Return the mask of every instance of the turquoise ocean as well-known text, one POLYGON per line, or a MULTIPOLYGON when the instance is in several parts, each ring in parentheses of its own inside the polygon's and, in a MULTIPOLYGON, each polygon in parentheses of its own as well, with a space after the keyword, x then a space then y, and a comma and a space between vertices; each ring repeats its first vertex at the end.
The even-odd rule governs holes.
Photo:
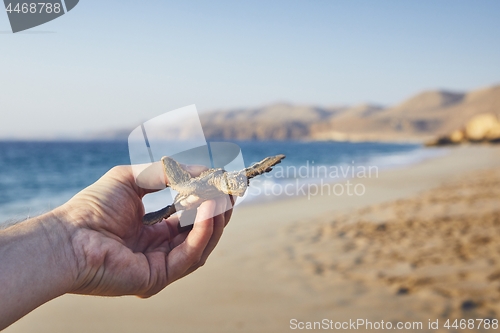
MULTIPOLYGON (((129 152, 127 142, 118 141, 66 142, 47 142, 5 141, 0 143, 0 223, 10 220, 23 220, 30 216, 38 215, 62 204, 79 191, 94 182, 113 166, 130 164, 129 152)), ((417 144, 326 142, 236 142, 241 148, 242 155, 247 166, 269 155, 284 154, 288 156, 278 168, 273 171, 277 177, 266 177, 257 182, 252 182, 253 192, 266 195, 249 195, 243 203, 249 203, 259 200, 273 200, 283 196, 282 189, 289 184, 287 193, 294 193, 293 188, 305 183, 309 184, 323 181, 338 182, 351 177, 353 168, 358 171, 371 166, 380 170, 407 166, 445 153, 445 150, 427 149, 417 144), (334 179, 333 171, 337 172, 340 178, 334 179)), ((170 199, 159 195, 148 198, 145 202, 147 210, 157 209, 167 203, 170 199)), ((299 191, 297 195, 304 194, 299 191)))

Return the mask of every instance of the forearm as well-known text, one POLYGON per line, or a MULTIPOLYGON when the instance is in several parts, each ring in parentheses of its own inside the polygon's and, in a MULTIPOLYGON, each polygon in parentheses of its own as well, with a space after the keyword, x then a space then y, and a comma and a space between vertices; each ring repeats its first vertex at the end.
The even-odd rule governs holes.
POLYGON ((71 245, 71 233, 56 211, 54 211, 0 231, 0 331, 42 304, 71 290, 76 274, 76 262, 71 245))

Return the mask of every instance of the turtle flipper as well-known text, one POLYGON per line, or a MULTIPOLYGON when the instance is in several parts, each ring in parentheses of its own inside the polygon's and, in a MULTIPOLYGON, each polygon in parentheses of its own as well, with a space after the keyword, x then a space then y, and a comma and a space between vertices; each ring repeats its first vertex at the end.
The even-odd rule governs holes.
POLYGON ((159 211, 148 213, 143 217, 143 224, 146 225, 152 225, 158 223, 176 213, 176 208, 174 204, 167 206, 159 211))
POLYGON ((245 169, 245 171, 247 179, 250 179, 267 172, 271 171, 273 166, 280 163, 286 156, 282 154, 274 156, 268 157, 257 163, 256 163, 245 169))
POLYGON ((161 160, 163 164, 165 174, 168 180, 168 186, 175 187, 175 185, 182 184, 187 182, 191 179, 191 175, 181 167, 179 163, 170 157, 164 156, 161 160))

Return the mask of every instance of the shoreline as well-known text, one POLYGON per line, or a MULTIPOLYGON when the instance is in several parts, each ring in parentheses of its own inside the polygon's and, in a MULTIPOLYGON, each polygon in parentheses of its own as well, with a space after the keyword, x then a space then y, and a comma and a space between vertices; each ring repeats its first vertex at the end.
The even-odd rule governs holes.
MULTIPOLYGON (((384 204, 393 205, 410 200, 450 182, 475 179, 474 175, 486 170, 500 167, 500 146, 451 147, 449 154, 400 169, 382 171, 378 178, 365 180, 367 191, 363 197, 341 197, 315 196, 310 199, 298 197, 238 207, 219 244, 205 266, 194 274, 173 284, 156 296, 144 301, 133 297, 105 298, 71 295, 65 295, 41 307, 4 331, 7 332, 52 332, 57 331, 94 332, 153 330, 180 332, 290 332, 289 321, 294 318, 300 321, 320 321, 325 318, 344 320, 363 318, 374 321, 403 319, 414 320, 425 317, 435 320, 443 315, 436 307, 427 291, 401 296, 394 287, 370 277, 376 272, 370 265, 359 264, 357 273, 367 278, 364 282, 349 278, 340 262, 335 270, 319 274, 322 260, 345 256, 356 263, 356 251, 342 253, 347 245, 328 231, 318 234, 318 228, 340 214, 349 215, 354 224, 367 217, 360 212, 368 207, 384 204), (324 239, 325 235, 332 237, 323 248, 317 238, 324 239), (340 249, 325 246, 343 244, 340 249)), ((417 209, 425 213, 434 206, 431 201, 417 209)))
MULTIPOLYGON (((281 143, 269 142, 261 145, 253 143, 239 142, 248 166, 252 160, 258 161, 264 155, 269 156, 284 151, 289 157, 284 163, 277 166, 268 179, 265 175, 253 180, 248 192, 253 193, 243 204, 273 200, 280 200, 279 195, 280 188, 286 187, 288 194, 307 196, 315 191, 314 184, 327 183, 340 183, 353 176, 349 173, 343 176, 344 168, 356 169, 373 166, 380 170, 413 163, 433 155, 433 150, 427 150, 419 146, 412 145, 358 144, 335 143, 314 145, 299 143, 281 143), (276 185, 277 195, 259 195, 276 185), (328 167, 328 175, 310 174, 320 170, 328 167), (329 174, 332 168, 340 169, 336 175, 329 174), (290 167, 299 173, 294 177, 293 170, 289 172, 290 167), (306 192, 302 187, 306 183, 306 192)), ((32 216, 47 211, 49 207, 54 207, 64 203, 73 195, 92 182, 114 165, 129 162, 126 142, 119 143, 93 144, 81 142, 75 146, 71 143, 48 143, 48 147, 59 152, 53 156, 57 160, 64 154, 75 155, 70 159, 81 162, 81 169, 79 173, 75 168, 62 170, 48 162, 46 167, 37 174, 29 185, 34 189, 29 192, 22 188, 28 186, 24 179, 20 179, 18 170, 14 166, 17 161, 4 160, 5 174, 1 183, 12 187, 1 204, 0 223, 9 220, 24 220, 28 216, 32 216), (103 151, 120 152, 108 160, 103 151), (73 182, 61 181, 69 173, 73 174, 73 182), (87 163, 97 158, 103 161, 93 165, 87 163), (45 181, 54 176, 54 182, 45 181), (79 154, 72 153, 81 150, 79 154), (100 169, 102 173, 95 171, 100 169), (11 177, 10 181, 4 181, 11 177)), ((39 154, 44 143, 28 143, 11 147, 6 143, 5 151, 8 155, 16 151, 25 151, 25 157, 31 156, 43 160, 47 158, 46 154, 39 154)), ((172 200, 162 194, 152 194, 145 198, 146 211, 153 211, 163 208, 165 201, 172 200)), ((19 169, 29 173, 28 163, 19 169)))
POLYGON ((258 205, 264 203, 285 200, 292 198, 311 198, 310 188, 323 192, 323 187, 331 187, 330 192, 334 193, 336 184, 344 185, 344 183, 354 182, 361 183, 366 179, 377 178, 380 172, 384 172, 408 168, 426 161, 442 157, 450 153, 449 147, 441 147, 427 148, 422 146, 414 151, 381 155, 380 156, 372 157, 364 163, 355 163, 351 164, 347 163, 331 165, 322 164, 314 165, 314 160, 311 165, 306 160, 306 165, 281 166, 281 164, 274 167, 270 176, 272 181, 268 181, 263 177, 264 182, 259 178, 250 182, 249 193, 257 192, 252 195, 241 203, 242 207, 250 205, 258 205), (290 195, 286 193, 288 185, 292 185, 292 190, 296 194, 290 195), (288 167, 294 169, 295 177, 289 177, 288 167), (281 194, 274 194, 273 187, 281 188, 281 194), (306 176, 301 175, 301 168, 306 168, 306 176), (260 184, 263 183, 264 187, 251 187, 256 183, 260 184), (288 175, 285 177, 281 177, 279 173, 288 175), (302 188, 307 186, 307 191, 302 188), (284 172, 280 168, 288 170, 284 172), (398 160, 397 164, 393 160, 398 160), (302 190, 297 189, 301 186, 302 190), (371 176, 376 173, 375 177, 371 176))

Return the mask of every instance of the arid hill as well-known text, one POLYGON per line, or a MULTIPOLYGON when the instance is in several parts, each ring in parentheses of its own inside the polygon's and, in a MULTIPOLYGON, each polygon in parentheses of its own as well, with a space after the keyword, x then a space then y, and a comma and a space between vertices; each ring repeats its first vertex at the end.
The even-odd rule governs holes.
MULTIPOLYGON (((421 93, 393 107, 383 107, 378 105, 364 104, 353 106, 319 107, 279 103, 261 107, 223 110, 200 113, 201 121, 206 138, 213 140, 221 139, 232 140, 322 140, 353 141, 405 141, 428 142, 463 128, 475 115, 490 114, 500 117, 500 85, 465 93, 443 91, 430 91, 421 93)), ((123 130, 107 131, 87 136, 88 139, 126 140, 132 130, 123 130)), ((184 126, 177 131, 163 131, 157 135, 165 139, 189 138, 196 128, 184 126)))
POLYGON ((366 104, 353 107, 337 107, 327 108, 307 106, 295 106, 288 104, 277 104, 259 108, 255 108, 210 112, 202 114, 201 118, 206 137, 212 139, 271 140, 302 139, 307 140, 350 140, 424 141, 434 137, 443 135, 463 126, 475 115, 486 113, 500 114, 500 86, 463 93, 443 91, 430 91, 421 93, 393 107, 384 108, 379 106, 366 104))
POLYGON ((306 139, 310 137, 310 128, 315 124, 321 123, 329 120, 344 112, 345 108, 326 108, 306 106, 296 106, 283 103, 263 107, 212 112, 205 113, 201 115, 201 121, 206 137, 212 139, 262 140, 306 139))

